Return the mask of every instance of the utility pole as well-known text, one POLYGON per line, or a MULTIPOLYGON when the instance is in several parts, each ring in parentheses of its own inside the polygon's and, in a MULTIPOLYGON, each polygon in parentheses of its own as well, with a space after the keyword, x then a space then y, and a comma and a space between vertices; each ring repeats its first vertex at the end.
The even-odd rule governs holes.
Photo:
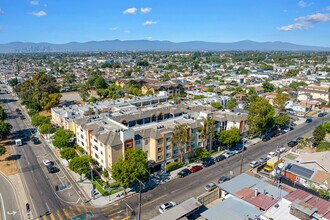
POLYGON ((142 190, 142 186, 146 186, 141 182, 143 181, 140 181, 137 177, 136 179, 139 183, 139 199, 138 214, 138 220, 141 220, 141 204, 142 202, 141 203, 142 197, 141 199, 142 190))

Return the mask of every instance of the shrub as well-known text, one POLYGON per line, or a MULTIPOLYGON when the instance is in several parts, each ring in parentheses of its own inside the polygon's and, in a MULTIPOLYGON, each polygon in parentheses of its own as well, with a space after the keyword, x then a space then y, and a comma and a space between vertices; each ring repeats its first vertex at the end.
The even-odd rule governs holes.
POLYGON ((120 187, 120 183, 116 182, 112 183, 110 183, 109 186, 111 188, 116 188, 120 187))
POLYGON ((109 176, 109 174, 107 170, 103 170, 102 173, 102 175, 108 178, 109 176))
POLYGON ((178 162, 173 162, 166 165, 166 172, 168 172, 172 171, 181 167, 181 164, 178 162))

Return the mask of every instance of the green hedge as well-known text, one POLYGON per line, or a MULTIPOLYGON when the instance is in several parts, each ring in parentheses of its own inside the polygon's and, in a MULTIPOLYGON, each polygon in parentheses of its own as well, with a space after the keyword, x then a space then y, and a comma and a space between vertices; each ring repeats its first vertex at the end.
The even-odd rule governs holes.
POLYGON ((109 192, 102 187, 97 181, 95 181, 93 182, 96 188, 102 195, 103 196, 108 196, 109 194, 109 192))
POLYGON ((182 166, 181 163, 177 162, 173 162, 166 165, 166 172, 169 172, 179 168, 182 166))

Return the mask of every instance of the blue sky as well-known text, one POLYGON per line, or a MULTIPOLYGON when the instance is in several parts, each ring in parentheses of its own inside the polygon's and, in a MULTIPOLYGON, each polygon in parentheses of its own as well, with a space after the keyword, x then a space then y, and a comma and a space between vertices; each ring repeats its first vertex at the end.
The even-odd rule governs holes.
POLYGON ((330 46, 330 0, 324 0, 196 0, 0 0, 0 44, 15 41, 63 43, 74 41, 84 42, 94 40, 110 40, 114 39, 127 40, 145 39, 156 40, 168 40, 176 42, 199 40, 217 42, 231 42, 243 40, 266 41, 283 41, 307 45, 330 46))

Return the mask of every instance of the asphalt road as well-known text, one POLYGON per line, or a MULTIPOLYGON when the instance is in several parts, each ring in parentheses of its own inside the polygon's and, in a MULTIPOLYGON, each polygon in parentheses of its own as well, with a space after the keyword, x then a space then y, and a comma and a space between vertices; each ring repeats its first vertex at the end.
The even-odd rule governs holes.
POLYGON ((17 199, 15 195, 13 187, 10 183, 6 178, 6 177, 1 174, 0 175, 0 219, 9 220, 17 220, 21 219, 19 211, 19 207, 17 199))
MULTIPOLYGON (((211 182, 217 183, 219 177, 224 175, 231 176, 235 176, 240 174, 240 169, 242 154, 239 154, 218 163, 210 167, 204 169, 196 173, 194 173, 183 178, 177 178, 161 185, 152 190, 142 194, 142 219, 149 219, 159 214, 158 211, 159 205, 169 201, 174 201, 180 203, 192 197, 197 197, 206 192, 204 186, 211 182)), ((262 142, 251 146, 244 152, 243 163, 243 172, 249 170, 250 168, 248 164, 252 161, 266 155, 271 151, 275 151, 278 146, 285 145, 286 143, 294 138, 301 136, 305 136, 312 133, 314 127, 322 123, 322 118, 314 118, 312 123, 299 125, 292 131, 278 137, 274 138, 267 142, 262 142)), ((138 194, 126 200, 133 209, 137 210, 138 200, 138 194)), ((323 121, 329 121, 330 117, 328 115, 323 121)))

